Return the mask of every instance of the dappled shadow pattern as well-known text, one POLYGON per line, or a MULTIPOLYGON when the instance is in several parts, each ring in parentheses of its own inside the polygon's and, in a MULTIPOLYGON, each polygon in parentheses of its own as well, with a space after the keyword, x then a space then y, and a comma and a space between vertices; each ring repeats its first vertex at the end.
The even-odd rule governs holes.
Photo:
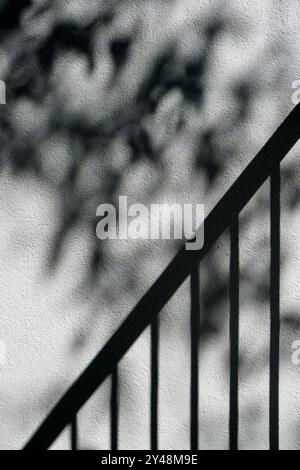
MULTIPOLYGON (((143 203, 167 193, 176 199, 176 191, 170 191, 171 167, 176 165, 176 145, 184 150, 180 156, 182 169, 186 168, 191 182, 195 177, 202 200, 219 191, 217 201, 223 194, 224 182, 233 168, 244 168, 247 164, 239 159, 246 128, 251 118, 255 103, 272 87, 259 60, 224 87, 221 92, 227 94, 226 109, 215 113, 210 111, 220 104, 221 95, 211 96, 215 78, 211 71, 220 42, 234 29, 236 42, 243 31, 238 19, 230 17, 222 7, 216 7, 203 19, 199 13, 187 24, 180 24, 176 32, 158 41, 153 32, 166 18, 143 19, 144 8, 150 8, 151 2, 140 2, 137 8, 124 1, 99 2, 99 9, 92 15, 72 15, 72 11, 64 10, 65 2, 19 0, 19 2, 3 1, 0 7, 0 45, 6 58, 1 78, 7 82, 8 106, 1 109, 0 121, 1 169, 23 178, 34 176, 54 193, 59 202, 55 235, 45 250, 44 268, 47 276, 55 273, 60 267, 66 242, 79 226, 87 228, 91 236, 87 267, 82 269, 82 280, 72 298, 94 298, 97 305, 95 315, 100 316, 99 299, 110 304, 125 291, 135 292, 141 277, 135 261, 141 254, 137 249, 134 256, 130 252, 124 256, 123 286, 116 292, 110 288, 108 294, 99 291, 114 264, 119 268, 117 255, 107 260, 108 243, 98 241, 95 235, 96 207, 101 203, 115 203, 123 188, 135 198, 135 192, 129 176, 143 169, 147 179, 141 183, 143 203), (187 163, 186 149, 192 160, 187 163), (127 26, 126 14, 129 10, 130 18, 127 26), (170 152, 175 155, 170 166, 170 152)), ((204 259, 201 266, 201 278, 212 281, 201 284, 201 326, 199 333, 204 345, 225 328, 219 308, 228 296, 228 282, 223 279, 220 262, 212 253, 209 260, 204 259)), ((152 387, 152 447, 157 448, 157 407, 158 367, 157 345, 159 332, 154 321, 152 328, 152 360, 153 364, 152 387)), ((174 281, 166 280, 166 292, 173 292, 181 279, 191 271, 190 255, 179 255, 178 268, 170 271, 174 281)), ((286 169, 283 184, 289 183, 288 210, 296 211, 300 199, 296 172, 286 169)), ((253 296, 263 303, 269 299, 269 287, 264 279, 257 278, 254 282, 253 296)), ((193 361, 192 407, 194 411, 191 424, 196 429, 197 364, 193 361)), ((83 320, 83 335, 73 347, 82 348, 89 336, 89 322, 83 320)), ((242 196, 245 202, 250 195, 246 188, 258 183, 267 170, 253 174, 252 184, 243 188, 242 196)), ((268 50, 263 52, 274 66, 274 78, 279 82, 281 77, 276 68, 278 56, 268 50)), ((230 212, 240 212, 237 204, 240 189, 230 193, 230 212)), ((117 427, 117 396, 115 392, 111 405, 115 431, 117 427)), ((77 410, 79 400, 63 411, 70 419, 77 410)), ((167 4, 172 9, 174 2, 153 2, 159 13, 167 4)), ((240 273, 240 279, 250 279, 252 271, 250 265, 240 273)), ((185 186, 188 194, 191 186, 181 176, 174 185, 185 186)), ((194 312, 193 346, 196 351, 197 318, 194 312)), ((283 141, 274 146, 274 155, 285 151, 283 141)), ((246 230, 249 220, 244 216, 239 227, 241 234, 246 230)), ((211 242, 217 237, 216 227, 210 227, 211 242)), ((295 311, 286 321, 293 322, 298 315, 295 311)), ((258 207, 261 217, 265 215, 266 207, 258 207)), ((196 447, 197 436, 191 435, 192 446, 196 447)), ((73 443, 75 447, 76 427, 74 423, 73 443)), ((150 306, 155 307, 151 315, 158 307, 151 299, 150 306)), ((112 435, 113 446, 117 447, 117 439, 112 435)), ((174 251, 173 245, 168 252, 169 259, 174 251)), ((236 432, 236 420, 233 415, 233 428, 236 432)), ((229 212, 228 204, 221 219, 229 212)), ((236 369, 236 357, 231 369, 236 369)), ((237 329, 233 322, 232 332, 237 329)))

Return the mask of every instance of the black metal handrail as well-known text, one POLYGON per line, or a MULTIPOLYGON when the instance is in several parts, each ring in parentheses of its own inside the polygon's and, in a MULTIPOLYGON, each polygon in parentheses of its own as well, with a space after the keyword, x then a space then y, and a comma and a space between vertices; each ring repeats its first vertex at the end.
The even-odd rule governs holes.
POLYGON ((289 115, 239 177, 207 217, 204 222, 205 239, 203 248, 198 251, 187 251, 182 248, 158 279, 139 302, 112 337, 60 400, 26 445, 24 449, 47 449, 59 435, 67 425, 72 424, 72 436, 73 448, 76 448, 76 415, 81 408, 107 377, 112 376, 112 448, 117 448, 117 409, 118 363, 146 328, 152 326, 151 344, 152 372, 151 399, 151 446, 154 450, 158 445, 157 438, 158 412, 157 408, 158 368, 157 346, 158 342, 158 314, 189 275, 191 276, 192 318, 194 318, 191 339, 191 449, 198 449, 198 360, 197 360, 199 332, 199 262, 208 253, 219 237, 226 229, 230 228, 231 237, 230 318, 231 365, 230 396, 230 449, 238 449, 238 354, 239 332, 239 251, 238 247, 239 227, 239 214, 267 178, 271 177, 271 261, 272 273, 270 285, 271 325, 270 378, 270 448, 276 450, 279 446, 278 411, 279 401, 279 340, 280 327, 279 312, 279 298, 280 246, 279 241, 280 219, 280 162, 300 138, 300 104, 289 115))

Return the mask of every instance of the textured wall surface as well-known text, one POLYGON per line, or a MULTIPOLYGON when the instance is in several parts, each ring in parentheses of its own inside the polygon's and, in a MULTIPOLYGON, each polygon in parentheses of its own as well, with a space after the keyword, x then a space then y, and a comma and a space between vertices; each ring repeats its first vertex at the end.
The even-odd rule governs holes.
MULTIPOLYGON (((68 388, 115 331, 173 257, 180 245, 173 241, 99 241, 95 234, 96 208, 102 203, 117 203, 119 195, 127 195, 130 202, 149 205, 154 202, 203 203, 207 215, 292 109, 292 82, 300 78, 299 1, 142 0, 136 1, 39 0, 12 2, 0 1, 0 78, 7 86, 7 104, 0 107, 0 294, 1 304, 0 339, 6 346, 6 362, 0 365, 0 449, 20 449, 68 388)), ((270 228, 269 215, 269 182, 265 183, 241 215, 240 443, 242 449, 268 449, 269 327, 270 228)), ((228 445, 229 380, 229 313, 228 290, 229 256, 228 237, 225 233, 201 266, 201 302, 199 435, 201 449, 226 449, 228 445)), ((282 164, 281 299, 280 440, 282 449, 300 449, 300 367, 291 363, 291 344, 300 337, 300 262, 299 153, 299 143, 282 164)), ((159 449, 189 449, 190 355, 190 288, 187 280, 163 310, 160 317, 159 449)), ((120 363, 120 396, 119 449, 149 449, 150 409, 150 378, 149 333, 147 329, 120 363)), ((80 449, 108 449, 110 441, 109 401, 111 384, 108 379, 78 413, 80 449)), ((71 447, 68 428, 52 447, 62 449, 71 447)))

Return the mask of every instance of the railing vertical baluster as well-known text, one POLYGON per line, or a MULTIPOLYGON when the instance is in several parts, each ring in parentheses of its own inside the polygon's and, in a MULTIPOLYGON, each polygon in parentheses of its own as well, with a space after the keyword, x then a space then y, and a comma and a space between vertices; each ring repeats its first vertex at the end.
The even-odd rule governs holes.
POLYGON ((111 450, 117 450, 118 448, 118 392, 118 367, 116 366, 112 374, 111 397, 111 450))
POLYGON ((230 445, 230 450, 237 450, 238 446, 239 404, 239 219, 237 216, 230 228, 230 241, 231 245, 230 252, 230 325, 230 421, 229 425, 230 445))
POLYGON ((75 415, 71 423, 70 422, 71 440, 71 447, 72 451, 77 450, 78 450, 78 437, 77 420, 77 416, 75 415))
POLYGON ((200 324, 200 280, 199 278, 200 274, 199 266, 197 263, 191 274, 191 319, 190 323, 191 327, 191 397, 190 434, 191 450, 198 450, 199 440, 199 361, 198 356, 199 352, 198 348, 199 344, 200 324))
POLYGON ((158 450, 158 395, 159 373, 159 319, 157 316, 153 321, 151 325, 151 390, 150 419, 151 425, 150 434, 151 446, 151 450, 158 450))
POLYGON ((271 225, 270 230, 271 234, 270 241, 270 256, 271 260, 270 265, 270 409, 269 424, 270 450, 279 450, 279 376, 280 354, 280 178, 280 163, 271 171, 270 192, 270 207, 271 225))

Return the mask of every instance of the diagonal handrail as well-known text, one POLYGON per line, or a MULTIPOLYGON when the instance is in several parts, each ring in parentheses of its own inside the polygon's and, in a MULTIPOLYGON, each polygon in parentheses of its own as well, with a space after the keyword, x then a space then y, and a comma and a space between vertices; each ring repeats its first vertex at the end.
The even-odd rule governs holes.
POLYGON ((37 449, 46 449, 51 445, 61 432, 72 420, 79 410, 108 376, 113 373, 117 364, 141 334, 154 320, 169 300, 202 258, 206 255, 219 237, 231 224, 252 197, 270 175, 272 170, 287 154, 300 138, 300 104, 293 110, 218 203, 204 221, 205 239, 203 248, 198 251, 188 251, 182 248, 157 280, 139 302, 112 337, 60 400, 26 445, 24 450, 37 449))

